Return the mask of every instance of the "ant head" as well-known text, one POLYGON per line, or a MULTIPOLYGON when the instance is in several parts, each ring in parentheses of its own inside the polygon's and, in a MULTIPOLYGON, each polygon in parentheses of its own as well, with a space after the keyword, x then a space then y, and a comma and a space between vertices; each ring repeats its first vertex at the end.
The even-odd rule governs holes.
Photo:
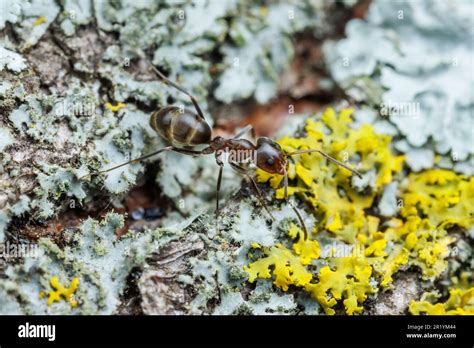
POLYGON ((270 139, 265 137, 260 137, 257 142, 257 167, 269 173, 273 174, 277 174, 284 175, 286 170, 287 162, 287 157, 283 152, 279 144, 270 139))

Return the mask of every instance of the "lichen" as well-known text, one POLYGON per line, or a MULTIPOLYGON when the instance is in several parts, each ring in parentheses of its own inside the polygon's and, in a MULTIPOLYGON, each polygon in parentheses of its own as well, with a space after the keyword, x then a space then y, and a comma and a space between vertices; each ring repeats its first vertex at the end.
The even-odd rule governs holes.
POLYGON ((20 71, 25 69, 26 68, 26 64, 25 60, 22 56, 3 47, 0 47, 0 71, 5 69, 6 68, 14 72, 20 72, 20 71))
MULTIPOLYGON (((59 302, 63 296, 65 301, 69 302, 72 308, 76 307, 78 305, 77 301, 73 297, 73 296, 77 289, 79 285, 79 278, 73 278, 70 283, 69 287, 65 287, 59 283, 59 277, 54 277, 50 279, 51 288, 55 289, 48 293, 48 297, 47 304, 51 305, 55 302, 59 302)), ((40 298, 42 297, 40 292, 40 298)))
POLYGON ((14 143, 14 139, 11 133, 8 128, 0 128, 0 151, 2 151, 8 146, 13 144, 14 143))
POLYGON ((411 313, 415 315, 423 314, 438 315, 474 315, 474 288, 466 289, 452 288, 449 292, 449 298, 444 302, 432 303, 426 300, 422 300, 430 294, 423 294, 421 301, 412 301, 409 308, 411 313))
MULTIPOLYGON (((362 180, 315 153, 292 157, 289 169, 291 203, 283 201, 282 176, 257 172, 264 197, 276 221, 270 222, 254 196, 246 197, 246 188, 228 167, 224 169, 219 220, 214 220, 216 169, 214 156, 189 157, 174 153, 161 154, 148 169, 169 209, 157 227, 126 231, 125 214, 109 213, 104 218, 86 219, 76 228, 60 228, 37 241, 38 254, 2 263, 0 285, 0 314, 122 314, 131 274, 138 282, 140 309, 145 314, 362 314, 383 293, 389 293, 403 271, 409 270, 425 289, 439 288, 439 297, 425 296, 412 303, 412 313, 445 312, 449 314, 472 311, 472 295, 465 279, 472 279, 473 185, 467 136, 473 97, 465 93, 470 82, 466 63, 472 54, 463 16, 464 4, 446 12, 446 5, 428 6, 426 21, 418 15, 427 2, 388 4, 372 1, 367 21, 352 20, 346 28, 347 38, 326 45, 324 50, 331 76, 353 100, 356 111, 327 109, 321 116, 313 115, 298 129, 298 120, 309 115, 293 115, 279 133, 285 136, 279 141, 285 151, 310 148, 321 149, 364 174, 362 180), (407 122, 390 102, 420 102, 419 117, 407 122), (309 229, 306 239, 289 204, 295 204, 309 229), (421 48, 429 62, 417 60, 420 54, 409 47, 421 48), (44 297, 51 287, 54 303, 50 305, 44 297), (405 20, 393 19, 401 8, 405 20), (67 297, 73 294, 75 307, 67 297), (59 285, 71 282, 69 289, 59 285)), ((147 164, 135 163, 101 175, 89 175, 166 146, 149 125, 149 113, 171 103, 193 108, 188 97, 159 81, 151 69, 152 65, 195 95, 210 125, 217 117, 210 105, 248 101, 267 102, 276 97, 296 51, 292 42, 295 34, 336 37, 332 18, 339 18, 341 8, 355 4, 352 0, 337 4, 321 1, 260 2, 204 1, 165 2, 64 0, 10 1, 7 11, 0 11, 0 110, 0 242, 8 241, 42 222, 80 207, 80 213, 112 208, 123 212, 123 196, 140 180, 147 164)), ((330 79, 320 80, 321 90, 330 79)))
POLYGON ((295 233, 298 233, 299 242, 293 245, 294 252, 288 249, 283 244, 278 244, 264 251, 266 256, 244 267, 244 269, 249 275, 249 282, 254 282, 256 278, 261 278, 265 279, 274 276, 275 278, 273 282, 275 285, 285 291, 287 291, 289 286, 292 285, 303 287, 308 284, 312 278, 312 274, 308 272, 304 266, 310 263, 313 258, 316 259, 319 257, 319 246, 317 241, 308 240, 304 240, 302 231, 297 231, 295 226, 290 233, 291 237, 296 238, 295 233))
MULTIPOLYGON (((390 136, 376 134, 370 125, 365 125, 358 129, 350 129, 352 110, 342 110, 338 116, 332 108, 328 108, 321 117, 321 121, 316 122, 312 119, 308 120, 305 126, 306 137, 297 139, 289 137, 282 138, 279 143, 286 152, 305 149, 320 149, 339 160, 353 166, 366 177, 371 172, 377 169, 374 179, 367 189, 360 193, 358 189, 353 187, 362 179, 351 178, 351 172, 339 167, 318 154, 304 154, 293 158, 289 168, 289 178, 295 180, 295 184, 290 184, 288 190, 290 196, 296 193, 302 196, 315 210, 321 217, 319 221, 320 226, 340 236, 346 241, 354 242, 357 232, 368 224, 364 210, 371 207, 377 194, 385 185, 390 183, 394 174, 402 169, 403 156, 394 156, 389 148, 390 136)), ((258 170, 258 181, 263 182, 269 181, 272 188, 277 188, 276 198, 283 199, 283 188, 278 188, 283 176, 270 175, 258 170)))
POLYGON ((34 254, 25 255, 21 263, 7 265, 4 278, 0 279, 0 292, 8 289, 8 294, 0 300, 0 313, 8 314, 9 307, 6 303, 17 303, 21 313, 34 314, 109 314, 116 313, 124 291, 127 286, 127 278, 133 269, 142 268, 153 253, 165 244, 182 237, 188 227, 199 215, 195 215, 177 225, 161 227, 159 237, 156 231, 148 230, 140 235, 131 231, 119 238, 115 233, 124 226, 124 217, 115 213, 110 213, 102 220, 86 219, 71 237, 73 241, 68 247, 61 248, 48 238, 41 238, 34 254), (62 287, 60 279, 72 279, 68 288, 62 287), (48 292, 48 301, 44 300, 45 294, 52 286, 53 290, 48 292), (66 301, 57 301, 63 297, 66 301))
POLYGON ((369 103, 379 111, 378 121, 389 118, 404 138, 408 165, 415 171, 427 168, 433 163, 434 150, 444 159, 437 164, 443 168, 453 168, 468 175, 472 175, 474 147, 468 139, 472 139, 473 106, 472 81, 470 58, 473 54, 473 46, 468 44, 473 40, 472 32, 469 28, 471 4, 460 0, 449 3, 428 0, 415 2, 401 1, 388 3, 381 0, 372 2, 365 20, 353 19, 346 26, 346 38, 337 42, 329 41, 324 44, 324 52, 332 75, 348 94, 360 102, 369 103))
MULTIPOLYGON (((300 243, 314 243, 311 239, 306 240, 292 228, 288 231, 292 238, 300 237, 293 247, 293 252, 280 243, 263 249, 258 242, 253 246, 261 257, 244 267, 251 283, 258 278, 266 279, 274 276, 274 285, 285 291, 292 285, 303 289, 319 302, 327 314, 336 314, 333 308, 341 299, 347 314, 361 313, 364 308, 360 305, 372 294, 391 286, 394 276, 400 269, 419 268, 423 279, 431 281, 438 278, 446 271, 451 250, 450 246, 457 239, 449 233, 454 226, 467 232, 473 225, 473 179, 449 170, 436 169, 410 174, 405 178, 396 174, 402 171, 403 156, 397 156, 392 153, 389 136, 376 133, 371 125, 362 124, 357 128, 351 128, 351 110, 342 110, 338 117, 332 109, 326 109, 318 122, 310 117, 305 124, 305 134, 302 138, 284 137, 278 141, 285 152, 312 148, 319 149, 356 168, 365 176, 371 172, 374 180, 362 190, 356 178, 351 179, 351 173, 316 154, 305 154, 292 158, 289 167, 290 184, 288 190, 289 195, 297 195, 311 205, 318 220, 310 236, 328 235, 330 239, 320 237, 320 244, 299 246, 300 243), (384 209, 379 212, 385 217, 385 223, 381 225, 381 218, 377 216, 379 196, 386 200, 387 186, 391 192, 390 210, 384 209), (313 263, 319 256, 322 247, 326 261, 314 270, 304 266, 313 263), (333 247, 342 240, 351 247, 341 253, 333 247), (301 252, 305 249, 314 251, 305 257, 301 252), (355 156, 359 162, 351 161, 355 156)), ((268 182, 275 190, 276 198, 283 199, 282 176, 258 171, 259 182, 268 182)))

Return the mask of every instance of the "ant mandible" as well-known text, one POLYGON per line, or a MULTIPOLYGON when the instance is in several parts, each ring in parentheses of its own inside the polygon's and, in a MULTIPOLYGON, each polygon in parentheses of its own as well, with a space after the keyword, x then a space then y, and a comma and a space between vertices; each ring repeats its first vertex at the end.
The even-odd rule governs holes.
MULTIPOLYGON (((219 167, 216 194, 216 223, 219 215, 219 192, 221 187, 222 175, 224 164, 220 155, 230 152, 240 153, 239 160, 229 160, 230 167, 245 177, 251 184, 260 202, 273 220, 273 216, 269 210, 255 181, 243 164, 250 159, 253 153, 256 160, 256 166, 267 173, 284 175, 284 198, 288 200, 288 157, 308 153, 317 152, 329 160, 361 177, 360 173, 320 150, 316 149, 299 150, 289 153, 284 153, 280 145, 268 137, 258 137, 255 145, 247 139, 240 138, 250 131, 255 140, 255 133, 251 125, 247 126, 231 139, 226 139, 220 136, 212 137, 212 132, 195 97, 183 88, 163 75, 159 70, 152 66, 153 71, 166 84, 175 88, 189 97, 194 106, 196 112, 175 106, 167 106, 152 113, 150 117, 150 126, 171 145, 154 152, 118 165, 108 169, 92 173, 86 176, 96 175, 108 172, 129 164, 141 161, 166 151, 170 151, 193 156, 206 155, 214 153, 216 162, 219 167), (203 149, 198 151, 189 148, 200 145, 208 145, 203 149)), ((306 240, 307 232, 303 219, 294 205, 290 204, 297 216, 303 229, 306 240)))

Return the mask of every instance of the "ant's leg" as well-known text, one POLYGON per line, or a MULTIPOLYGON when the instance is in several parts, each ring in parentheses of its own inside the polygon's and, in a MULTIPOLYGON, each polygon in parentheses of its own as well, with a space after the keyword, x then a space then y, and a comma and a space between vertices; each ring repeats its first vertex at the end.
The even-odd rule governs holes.
POLYGON ((252 140, 253 140, 256 138, 255 131, 252 125, 246 125, 241 131, 235 135, 233 139, 237 139, 241 137, 248 132, 252 133, 251 134, 252 140))
POLYGON ((261 204, 268 213, 273 221, 275 221, 275 218, 274 218, 266 204, 262 194, 261 193, 257 185, 251 175, 249 175, 247 170, 241 166, 234 162, 229 162, 229 163, 233 169, 244 176, 252 185, 254 189, 261 204))
POLYGON ((173 146, 169 146, 154 152, 137 158, 115 166, 111 168, 104 170, 91 173, 79 178, 80 179, 87 177, 96 175, 106 173, 124 166, 133 163, 139 162, 146 159, 166 151, 172 151, 188 155, 192 155, 195 156, 200 155, 207 154, 207 148, 201 151, 197 151, 185 149, 177 148, 173 146))
POLYGON ((284 197, 286 201, 288 198, 288 174, 286 168, 284 168, 284 197))
POLYGON ((215 212, 216 224, 217 222, 217 221, 219 213, 219 196, 221 185, 222 180, 223 168, 224 165, 220 158, 217 155, 216 157, 216 163, 218 164, 219 168, 219 172, 217 181, 216 194, 216 208, 215 212))
POLYGON ((173 146, 169 146, 154 152, 137 158, 118 165, 108 169, 95 172, 86 175, 79 178, 80 179, 87 177, 105 173, 119 168, 129 164, 139 162, 146 159, 165 151, 169 151, 173 150, 173 146))
POLYGON ((308 237, 308 233, 302 217, 296 207, 294 202, 292 201, 291 200, 289 204, 294 211, 302 227, 304 234, 304 238, 306 241, 308 237))
MULTIPOLYGON (((294 201, 289 201, 289 204, 294 211, 302 227, 304 234, 305 239, 306 241, 308 235, 306 227, 302 218, 300 214, 295 205, 294 201)), ((288 174, 286 168, 284 168, 284 195, 285 201, 288 201, 288 174)))
POLYGON ((188 96, 189 96, 198 114, 202 119, 205 119, 202 111, 197 102, 196 98, 183 88, 176 83, 172 81, 162 74, 157 68, 152 65, 151 66, 153 70, 162 81, 166 84, 170 85, 188 96))
POLYGON ((362 178, 362 176, 359 172, 354 169, 353 169, 341 162, 332 157, 324 152, 320 150, 314 149, 309 149, 307 150, 300 150, 292 152, 287 154, 287 156, 300 155, 298 154, 311 153, 315 152, 319 153, 326 158, 340 166, 350 171, 355 174, 360 178, 362 178))
POLYGON ((208 148, 198 151, 194 150, 186 149, 175 147, 173 146, 171 150, 174 152, 180 153, 193 156, 197 156, 207 154, 209 154, 208 149, 208 148))

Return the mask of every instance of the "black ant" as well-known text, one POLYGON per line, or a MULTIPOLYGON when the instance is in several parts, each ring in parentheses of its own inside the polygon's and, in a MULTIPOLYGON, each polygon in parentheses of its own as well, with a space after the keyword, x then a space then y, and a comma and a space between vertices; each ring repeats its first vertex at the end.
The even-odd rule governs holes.
MULTIPOLYGON (((220 136, 212 137, 211 127, 207 123, 195 97, 177 84, 166 77, 158 70, 152 66, 155 73, 164 83, 173 87, 190 97, 196 112, 175 106, 168 106, 154 112, 150 115, 150 126, 171 145, 157 151, 121 164, 108 169, 92 173, 86 176, 95 175, 108 172, 129 164, 141 161, 166 151, 172 151, 193 156, 206 155, 214 153, 216 162, 219 167, 216 194, 216 223, 218 218, 219 208, 219 193, 221 185, 223 168, 224 164, 221 158, 222 153, 230 153, 239 154, 238 159, 229 160, 230 166, 237 172, 243 175, 251 184, 256 193, 259 200, 270 216, 274 220, 273 216, 269 210, 255 181, 245 166, 253 155, 257 167, 268 173, 284 175, 284 198, 288 200, 288 175, 287 171, 288 157, 305 153, 317 152, 329 160, 361 177, 360 173, 337 160, 320 150, 314 149, 300 150, 285 154, 279 144, 267 137, 259 137, 255 145, 250 140, 240 138, 250 131, 255 140, 255 133, 251 125, 247 126, 231 139, 226 139, 220 136), (193 150, 192 146, 207 145, 203 150, 193 150)), ((302 226, 306 239, 308 234, 302 218, 295 206, 290 204, 297 216, 302 226)))

